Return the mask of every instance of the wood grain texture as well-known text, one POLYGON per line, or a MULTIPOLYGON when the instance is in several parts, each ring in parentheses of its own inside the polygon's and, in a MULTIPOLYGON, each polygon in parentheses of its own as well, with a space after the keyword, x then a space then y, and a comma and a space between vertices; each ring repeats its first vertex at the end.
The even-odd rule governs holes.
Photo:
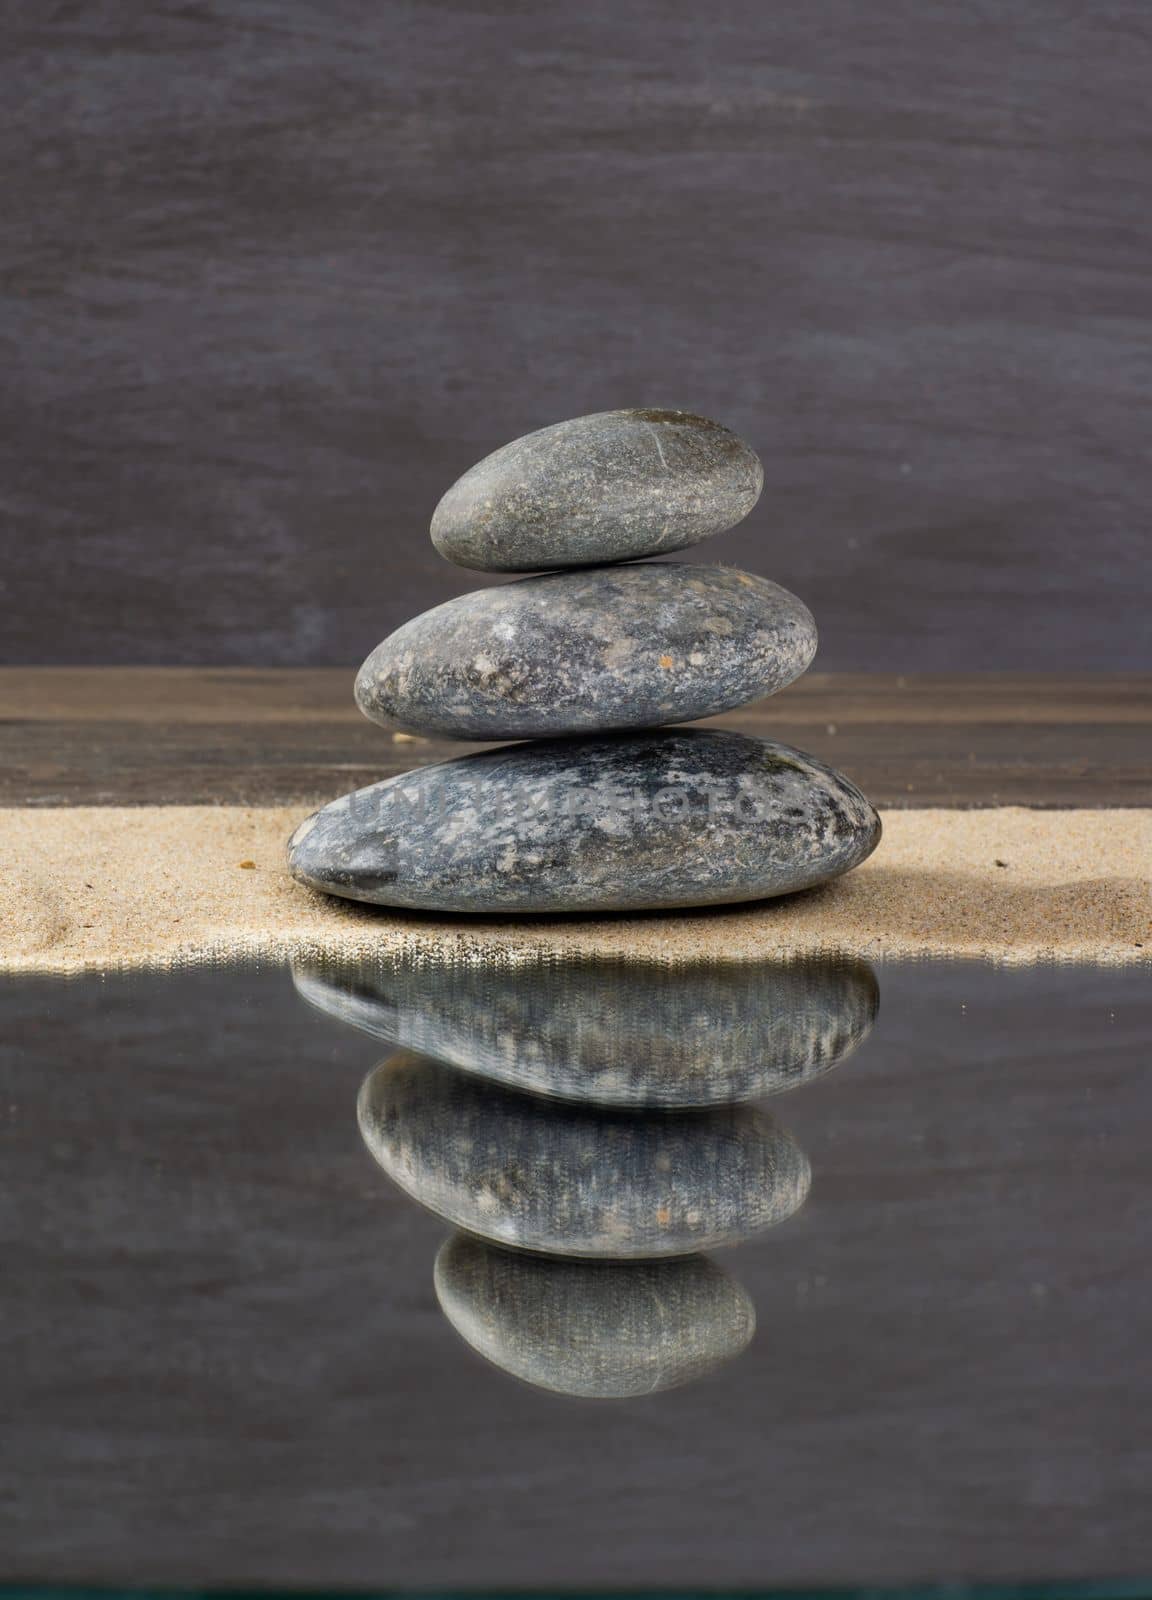
MULTIPOLYGON (((393 736, 362 718, 351 699, 351 670, 0 669, 0 805, 316 803, 410 768, 477 749, 479 745, 393 736)), ((808 675, 778 696, 712 721, 800 746, 849 774, 880 807, 1027 805, 1100 807, 1152 805, 1152 678, 1122 677, 808 675)))
POLYGON ((317 665, 361 657, 411 613, 478 584, 437 557, 426 534, 436 500, 461 471, 502 442, 554 420, 619 405, 683 406, 728 421, 762 453, 767 487, 754 515, 707 550, 786 584, 812 607, 822 632, 822 669, 1146 670, 1152 220, 1147 81, 1152 12, 1145 0, 897 0, 876 8, 851 0, 583 0, 576 6, 541 0, 213 0, 129 0, 6 7, 0 109, 9 198, 0 254, 0 332, 10 341, 0 396, 0 513, 3 517, 6 661, 317 665))

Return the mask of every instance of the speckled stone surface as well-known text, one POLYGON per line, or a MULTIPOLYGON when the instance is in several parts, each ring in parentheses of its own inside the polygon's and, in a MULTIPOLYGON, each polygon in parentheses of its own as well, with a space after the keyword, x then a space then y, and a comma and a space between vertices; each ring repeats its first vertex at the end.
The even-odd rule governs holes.
POLYGON ((396 956, 374 962, 334 958, 295 961, 292 978, 309 1004, 377 1038, 413 1049, 511 1086, 542 1094, 609 1105, 698 1106, 747 1100, 787 1090, 842 1062, 870 1030, 878 1007, 878 987, 872 968, 862 961, 819 956, 800 960, 661 965, 625 960, 542 959, 525 963, 396 956))
POLYGON ((851 781, 800 752, 772 742, 720 730, 661 731, 509 746, 418 769, 332 802, 301 824, 288 843, 290 870, 299 881, 320 890, 372 903, 449 912, 552 912, 657 909, 747 901, 807 888, 846 872, 870 855, 880 837, 880 819, 851 781))
POLYGON ((763 471, 757 456, 737 435, 718 423, 683 412, 642 409, 600 413, 549 426, 502 447, 470 469, 445 493, 432 518, 432 541, 443 556, 460 566, 489 571, 523 571, 596 564, 676 551, 735 525, 754 507, 763 486, 763 471))
POLYGON ((434 1278, 437 1297, 448 1320, 472 1347, 500 1368, 539 1388, 586 1398, 624 1398, 670 1389, 697 1379, 738 1355, 754 1336, 755 1312, 747 1292, 724 1269, 699 1254, 670 1260, 622 1263, 562 1260, 508 1250, 459 1233, 444 1243, 436 1259, 434 1278))
POLYGON ((737 1242, 786 1219, 802 1205, 810 1182, 809 1162, 790 1136, 763 1110, 753 1105, 672 1112, 581 1107, 504 1088, 412 1052, 401 1052, 369 1074, 358 1099, 358 1123, 369 1150, 392 1179, 421 1204, 469 1232, 509 1246, 563 1255, 620 1258, 678 1255, 737 1242))
POLYGON ((474 739, 511 739, 675 723, 724 712, 781 689, 803 673, 814 655, 818 636, 811 614, 798 598, 768 580, 726 567, 652 563, 542 576, 457 597, 411 620, 377 646, 361 667, 355 685, 356 702, 369 719, 412 733, 474 739))

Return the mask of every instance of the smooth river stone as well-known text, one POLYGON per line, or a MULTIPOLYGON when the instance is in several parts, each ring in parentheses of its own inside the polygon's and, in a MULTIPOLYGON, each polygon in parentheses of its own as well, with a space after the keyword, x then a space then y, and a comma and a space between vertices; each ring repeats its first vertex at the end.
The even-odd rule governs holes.
POLYGON ((668 1260, 623 1263, 565 1260, 511 1251, 459 1233, 444 1243, 435 1262, 434 1283, 442 1310, 457 1332, 486 1359, 529 1384, 551 1391, 587 1398, 624 1398, 670 1389, 696 1380, 741 1353, 755 1331, 755 1310, 744 1288, 710 1259, 697 1255, 668 1260))
POLYGON ((746 1105, 677 1112, 583 1107, 507 1089, 412 1052, 400 1052, 369 1075, 360 1092, 357 1111, 361 1133, 372 1155, 399 1186, 431 1211, 473 1234, 513 1247, 578 1257, 637 1258, 686 1254, 740 1241, 787 1219, 803 1204, 810 1182, 809 1162, 790 1136, 761 1108, 746 1105))
POLYGON ((364 960, 333 958, 299 959, 291 971, 298 992, 313 1006, 378 1039, 413 1049, 511 1086, 561 1098, 611 1105, 680 1107, 739 1102, 788 1090, 843 1062, 869 1032, 877 1011, 879 992, 873 969, 862 961, 828 956, 792 960, 656 964, 634 960, 543 957, 529 961, 469 960, 423 951, 364 960))
POLYGON ((440 554, 460 566, 487 571, 523 571, 602 564, 676 551, 736 525, 753 509, 763 486, 763 467, 754 452, 734 433, 716 422, 679 411, 625 410, 590 415, 544 428, 506 445, 472 467, 445 493, 432 518, 431 537, 440 554))
POLYGON ((803 673, 814 655, 818 635, 810 612, 794 595, 765 579, 729 568, 668 564, 644 564, 539 577, 467 594, 417 616, 381 643, 363 663, 354 685, 358 706, 371 720, 413 733, 476 740, 513 739, 678 723, 730 710, 785 687, 803 673))
POLYGON ((844 873, 870 855, 880 838, 880 820, 853 783, 803 752, 758 738, 720 730, 661 731, 509 746, 410 771, 332 802, 301 824, 288 843, 289 867, 297 879, 313 888, 361 901, 446 912, 554 912, 656 909, 748 901, 808 888, 844 873))

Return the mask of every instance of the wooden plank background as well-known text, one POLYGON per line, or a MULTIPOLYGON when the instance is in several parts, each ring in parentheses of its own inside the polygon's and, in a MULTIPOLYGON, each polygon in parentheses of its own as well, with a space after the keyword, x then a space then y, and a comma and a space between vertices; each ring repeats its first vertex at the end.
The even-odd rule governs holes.
MULTIPOLYGON (((0 805, 187 803, 257 804, 319 802, 418 765, 481 747, 462 743, 398 738, 363 719, 352 701, 353 669, 281 670, 12 669, 0 671, 0 805)), ((810 673, 777 696, 712 722, 779 739, 807 750, 844 770, 882 807, 1026 805, 1035 807, 1152 805, 1152 677, 1058 678, 1050 675, 874 676, 810 673)))
POLYGON ((730 421, 764 456, 767 488, 753 517, 704 552, 779 580, 810 603, 823 632, 819 666, 825 671, 1147 670, 1152 147, 1147 103, 1152 11, 1146 0, 708 0, 212 0, 6 6, 0 104, 7 204, 0 248, 0 501, 5 662, 319 666, 359 658, 411 613, 477 584, 436 557, 426 533, 435 500, 462 469, 505 440, 558 418, 619 405, 684 406, 730 421))

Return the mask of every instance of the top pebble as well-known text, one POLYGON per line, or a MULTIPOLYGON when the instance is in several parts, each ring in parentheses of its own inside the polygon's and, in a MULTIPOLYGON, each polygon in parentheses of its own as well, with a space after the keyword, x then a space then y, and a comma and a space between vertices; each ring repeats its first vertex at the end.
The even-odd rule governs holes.
POLYGON ((507 444, 472 467, 445 493, 433 516, 430 536, 443 557, 465 568, 497 572, 520 572, 604 564, 678 551, 736 525, 752 510, 764 486, 761 462, 748 445, 723 425, 683 411, 625 410, 590 415, 547 427, 507 444))

